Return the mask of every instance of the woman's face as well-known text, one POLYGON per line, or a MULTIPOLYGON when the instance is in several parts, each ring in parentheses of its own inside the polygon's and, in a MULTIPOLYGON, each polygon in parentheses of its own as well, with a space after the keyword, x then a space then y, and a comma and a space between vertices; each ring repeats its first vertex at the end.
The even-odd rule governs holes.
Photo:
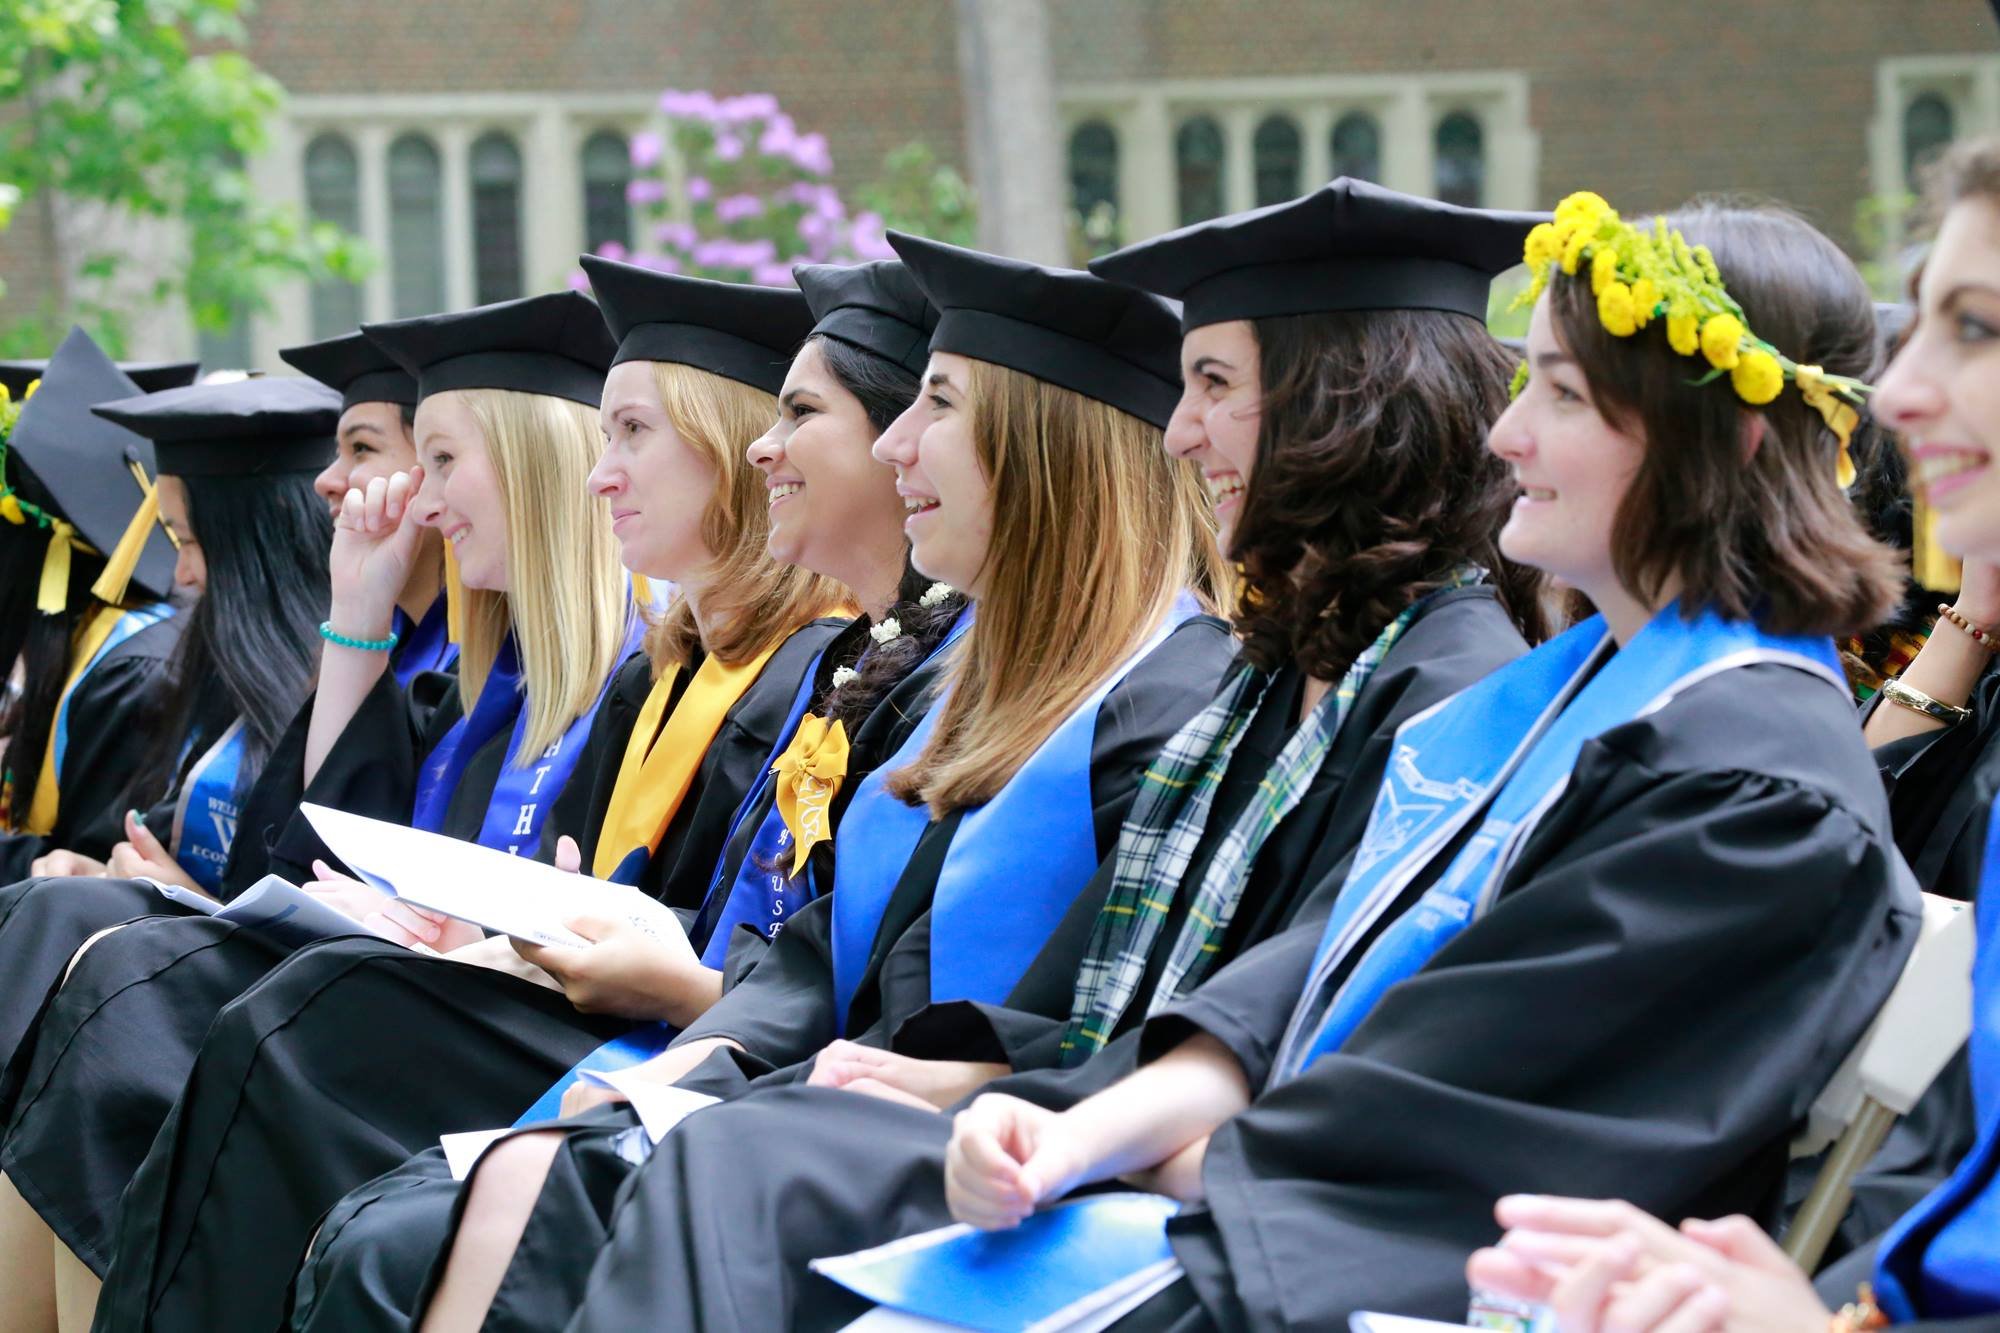
POLYGON ((1872 396, 1875 416, 1899 434, 1929 505, 1936 511, 1939 544, 1957 555, 2000 560, 2000 397, 2000 204, 1973 198, 1954 205, 1946 214, 1919 281, 1916 324, 1872 396))
POLYGON ((704 453, 677 433, 661 400, 652 362, 630 360, 613 368, 606 381, 599 418, 607 446, 588 478, 591 494, 608 503, 625 568, 650 578, 690 584, 715 557, 702 537, 702 522, 719 481, 718 469, 704 453))
POLYGON ((191 525, 185 488, 178 477, 162 474, 156 481, 160 521, 173 535, 178 546, 174 577, 176 589, 198 597, 205 591, 206 579, 205 557, 191 525))
POLYGON ((904 532, 911 541, 911 562, 925 576, 948 583, 975 599, 979 597, 993 526, 993 491, 975 453, 969 392, 970 361, 953 353, 932 353, 917 400, 874 444, 874 457, 895 468, 896 488, 905 506, 904 532))
POLYGON ((1611 554, 1617 511, 1644 457, 1644 443, 1611 425, 1591 403, 1584 375, 1558 338, 1545 295, 1535 306, 1527 341, 1530 381, 1489 432, 1489 450, 1511 465, 1520 492, 1498 541, 1508 558, 1540 569, 1577 588, 1602 605, 1620 592, 1611 554))
POLYGON ((819 343, 809 343, 792 362, 780 395, 780 414, 773 427, 747 449, 748 460, 765 474, 769 495, 769 553, 780 562, 799 565, 867 592, 885 564, 892 566, 891 587, 901 566, 903 503, 897 492, 895 473, 871 455, 876 433, 860 401, 840 385, 827 368, 819 343))
POLYGON ((336 515, 349 488, 365 491, 370 481, 409 471, 418 460, 411 430, 405 426, 399 406, 382 402, 359 402, 343 411, 338 423, 336 456, 314 480, 314 488, 336 515))
POLYGON ((453 550, 464 587, 504 593, 508 588, 508 529, 504 499, 483 430, 460 392, 443 392, 425 398, 416 411, 415 433, 418 458, 424 469, 423 482, 414 503, 418 522, 436 529, 453 550))
POLYGON ((1228 550, 1255 465, 1261 421, 1262 390, 1259 351, 1252 324, 1239 320, 1207 325, 1188 332, 1183 339, 1181 357, 1184 392, 1165 430, 1165 446, 1171 455, 1191 461, 1200 469, 1211 494, 1223 549, 1228 550))

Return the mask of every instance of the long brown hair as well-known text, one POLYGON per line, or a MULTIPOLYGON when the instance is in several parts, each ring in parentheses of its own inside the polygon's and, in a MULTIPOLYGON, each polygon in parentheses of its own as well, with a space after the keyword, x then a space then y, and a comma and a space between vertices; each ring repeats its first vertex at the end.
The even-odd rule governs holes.
MULTIPOLYGON (((1644 457, 1615 517, 1613 567, 1624 586, 1649 603, 1678 575, 1684 614, 1707 608, 1782 633, 1847 635, 1866 630, 1885 618, 1901 594, 1902 574, 1898 554, 1870 536, 1836 480, 1837 440, 1822 418, 1790 386, 1768 405, 1748 408, 1725 384, 1695 385, 1705 368, 1672 351, 1662 329, 1620 339, 1602 328, 1587 276, 1555 273, 1549 289, 1550 312, 1604 419, 1646 442, 1644 457), (1761 414, 1766 428, 1755 450, 1746 450, 1744 423, 1749 412, 1761 414)), ((1797 215, 1774 205, 1700 200, 1666 219, 1692 243, 1708 245, 1726 284, 1758 336, 1800 362, 1843 375, 1868 376, 1876 360, 1875 319, 1871 292, 1840 249, 1797 215)))
POLYGON ((955 650, 942 687, 948 690, 933 737, 916 761, 889 777, 889 790, 906 801, 927 803, 934 817, 991 799, 1110 671, 1137 650, 1183 588, 1216 602, 1226 581, 1206 494, 1192 466, 1165 453, 1159 428, 1092 398, 993 363, 972 360, 966 396, 976 457, 992 488, 993 529, 985 567, 986 594, 978 601, 974 625, 955 650))
POLYGON ((766 431, 777 414, 776 397, 760 389, 683 363, 653 363, 655 382, 667 417, 682 438, 709 459, 717 474, 717 484, 702 519, 702 539, 716 558, 705 575, 702 596, 706 635, 699 630, 687 599, 678 597, 648 633, 646 647, 657 671, 689 663, 702 647, 728 665, 741 664, 816 617, 838 612, 853 602, 850 592, 840 583, 799 566, 778 564, 767 554, 768 500, 762 474, 746 460, 747 446, 766 431))
POLYGON ((1398 613, 1470 562, 1486 567, 1506 609, 1532 642, 1546 636, 1537 574, 1503 558, 1496 541, 1513 499, 1507 466, 1485 448, 1486 431, 1505 407, 1512 362, 1481 324, 1462 315, 1432 311, 1372 311, 1307 314, 1254 320, 1263 390, 1257 456, 1232 551, 1244 577, 1243 607, 1236 620, 1246 659, 1267 670, 1291 659, 1317 679, 1336 681, 1398 613))

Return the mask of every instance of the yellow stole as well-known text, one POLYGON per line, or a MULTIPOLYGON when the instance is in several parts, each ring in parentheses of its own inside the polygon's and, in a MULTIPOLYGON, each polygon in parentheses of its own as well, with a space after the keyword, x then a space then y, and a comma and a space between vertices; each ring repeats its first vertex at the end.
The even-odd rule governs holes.
POLYGON ((712 655, 705 658, 669 717, 666 706, 683 668, 675 667, 655 681, 629 737, 592 857, 592 874, 606 879, 634 849, 643 846, 653 853, 658 848, 727 712, 753 683, 779 645, 774 644, 745 663, 730 667, 712 655))
MULTIPOLYGON (((91 613, 82 630, 72 654, 71 671, 56 704, 58 714, 68 701, 87 667, 113 631, 125 612, 120 606, 100 605, 91 613)), ((42 764, 24 827, 29 834, 46 835, 54 829, 59 809, 59 792, 55 753, 56 729, 52 724, 42 764)))

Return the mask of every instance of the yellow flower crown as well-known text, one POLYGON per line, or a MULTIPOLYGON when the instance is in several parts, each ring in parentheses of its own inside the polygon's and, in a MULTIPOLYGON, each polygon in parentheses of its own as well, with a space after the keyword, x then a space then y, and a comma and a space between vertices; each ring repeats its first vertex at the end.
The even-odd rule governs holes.
MULTIPOLYGON (((1525 241, 1525 258, 1532 280, 1515 304, 1531 305, 1546 288, 1556 266, 1566 275, 1588 274, 1601 325, 1615 337, 1630 337, 1663 315, 1668 343, 1680 356, 1702 356, 1711 368, 1696 384, 1708 384, 1726 373, 1741 401, 1758 407, 1776 399, 1788 381, 1796 384, 1805 402, 1820 413, 1839 440, 1838 483, 1845 489, 1855 478, 1848 445, 1870 386, 1855 378, 1826 374, 1820 367, 1794 362, 1748 329, 1743 311, 1727 291, 1708 247, 1690 244, 1658 216, 1649 231, 1624 220, 1597 194, 1582 190, 1559 203, 1552 221, 1535 226, 1525 241)), ((1512 392, 1517 395, 1528 379, 1525 361, 1516 372, 1512 392)))

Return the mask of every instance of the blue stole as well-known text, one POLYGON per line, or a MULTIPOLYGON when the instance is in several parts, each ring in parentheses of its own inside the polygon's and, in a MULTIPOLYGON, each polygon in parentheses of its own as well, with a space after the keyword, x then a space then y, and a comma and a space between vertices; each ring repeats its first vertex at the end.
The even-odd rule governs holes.
MULTIPOLYGON (((601 683, 595 705, 572 721, 560 737, 526 765, 516 765, 510 757, 517 753, 528 722, 518 652, 511 636, 503 643, 472 712, 458 718, 419 769, 411 826, 440 833, 453 796, 472 757, 504 728, 511 728, 508 756, 497 778, 476 843, 512 854, 536 851, 547 812, 562 791, 579 758, 600 705, 616 673, 616 665, 601 683)), ((635 620, 629 628, 620 663, 636 643, 644 627, 635 620)))
MULTIPOLYGON (((1107 695, 1198 609, 1184 593, 1161 626, 1142 648, 1105 677, 992 799, 962 816, 935 886, 931 910, 931 994, 934 1002, 963 999, 996 1003, 1005 999, 1099 863, 1091 786, 1091 757, 1099 708, 1107 695)), ((885 910, 917 842, 932 820, 925 805, 909 806, 886 791, 887 776, 916 759, 928 742, 944 703, 941 699, 893 756, 860 785, 845 813, 836 865, 832 933, 836 1030, 845 1034, 851 1003, 867 967, 885 910)))
POLYGON ((1831 640, 1767 634, 1751 623, 1726 621, 1710 610, 1684 621, 1676 602, 1660 612, 1622 651, 1616 651, 1601 616, 1592 618, 1402 725, 1363 839, 1326 925, 1313 966, 1273 1067, 1272 1084, 1291 1078, 1346 1041, 1390 987, 1414 974, 1493 903, 1506 873, 1542 818, 1560 798, 1584 743, 1610 729, 1657 710, 1694 683, 1727 669, 1763 662, 1788 664, 1845 690, 1831 640), (1361 940, 1417 876, 1483 811, 1484 819, 1432 888, 1378 936, 1336 989, 1330 978, 1350 961, 1361 940))
POLYGON ((1874 1283, 1879 1303, 1895 1322, 1957 1319, 2000 1311, 2000 808, 1995 809, 1989 825, 1975 910, 1977 938, 1973 969, 1974 1023, 1968 1046, 1977 1138, 1973 1148, 1950 1177, 1888 1231, 1880 1247, 1874 1283))
POLYGON ((400 641, 391 655, 391 670, 399 686, 407 686, 416 675, 429 671, 449 671, 456 662, 458 649, 448 638, 448 609, 445 595, 441 593, 420 622, 413 623, 399 608, 393 614, 393 628, 400 641))
POLYGON ((244 723, 238 718, 184 775, 174 812, 170 846, 177 862, 211 895, 218 895, 240 819, 239 788, 245 744, 244 723))
MULTIPOLYGON (((142 630, 171 618, 176 612, 168 602, 157 602, 124 612, 114 624, 107 638, 77 675, 75 682, 64 691, 53 723, 53 754, 58 787, 60 792, 63 763, 67 746, 70 703, 77 689, 92 670, 115 648, 142 630)), ((24 799, 31 801, 34 793, 25 793, 24 799)))

